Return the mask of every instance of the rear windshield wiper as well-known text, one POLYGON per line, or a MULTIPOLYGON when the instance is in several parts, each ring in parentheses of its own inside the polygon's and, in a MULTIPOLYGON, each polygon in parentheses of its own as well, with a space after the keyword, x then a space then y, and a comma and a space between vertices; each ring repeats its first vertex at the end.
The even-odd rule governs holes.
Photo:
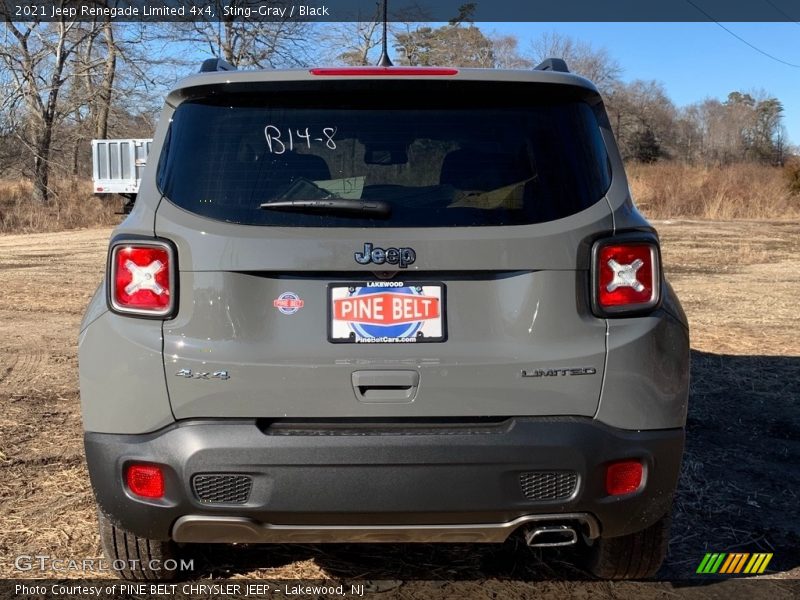
POLYGON ((339 214, 343 216, 378 218, 389 218, 391 214, 391 206, 385 201, 370 201, 335 198, 327 198, 325 199, 278 200, 270 201, 260 204, 260 209, 296 212, 315 212, 339 214))

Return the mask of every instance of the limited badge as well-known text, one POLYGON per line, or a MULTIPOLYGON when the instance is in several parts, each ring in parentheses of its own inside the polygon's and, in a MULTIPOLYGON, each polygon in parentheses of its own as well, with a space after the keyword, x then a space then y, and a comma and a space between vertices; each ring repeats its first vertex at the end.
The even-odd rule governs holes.
POLYGON ((293 292, 283 292, 278 298, 273 301, 273 306, 279 310, 282 314, 289 315, 297 313, 304 305, 304 300, 299 297, 300 296, 293 292))

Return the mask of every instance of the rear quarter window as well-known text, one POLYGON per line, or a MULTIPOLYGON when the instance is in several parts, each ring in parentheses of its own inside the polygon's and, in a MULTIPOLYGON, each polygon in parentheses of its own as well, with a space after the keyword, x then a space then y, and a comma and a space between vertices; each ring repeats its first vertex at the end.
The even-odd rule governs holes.
POLYGON ((601 200, 610 184, 609 162, 594 109, 587 103, 549 85, 489 84, 466 86, 408 83, 370 89, 361 82, 361 88, 341 84, 335 88, 257 94, 251 93, 217 94, 184 102, 175 110, 158 168, 158 186, 167 199, 188 211, 218 220, 249 225, 313 227, 436 227, 518 225, 546 222, 574 214, 601 200), (264 202, 332 199, 386 202, 391 208, 389 216, 352 216, 324 210, 303 211, 263 210, 264 202))

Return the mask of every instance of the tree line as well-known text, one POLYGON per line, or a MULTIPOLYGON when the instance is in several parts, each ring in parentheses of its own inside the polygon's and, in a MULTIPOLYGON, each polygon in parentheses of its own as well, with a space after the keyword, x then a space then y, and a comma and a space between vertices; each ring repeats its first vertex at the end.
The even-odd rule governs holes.
MULTIPOLYGON (((528 49, 522 50, 518 39, 512 36, 488 36, 472 23, 455 20, 440 28, 420 27, 397 32, 395 46, 404 65, 450 64, 468 67, 499 68, 532 68, 547 57, 560 57, 565 59, 571 71, 592 80, 603 95, 607 111, 624 159, 645 162, 661 160, 677 160, 690 163, 719 164, 750 161, 782 166, 790 152, 782 120, 784 109, 780 100, 763 91, 732 91, 725 100, 709 98, 685 107, 675 107, 661 82, 639 80, 624 82, 622 66, 604 50, 556 33, 547 34, 529 42, 528 49)), ((346 51, 338 56, 339 60, 350 61, 357 55, 346 51)))
MULTIPOLYGON (((232 17, 219 23, 119 23, 106 19, 88 23, 70 21, 14 23, 6 17, 4 34, 0 40, 0 178, 22 177, 33 181, 34 199, 45 203, 51 195, 53 177, 90 175, 90 139, 110 137, 150 137, 164 92, 180 76, 196 71, 199 57, 219 56, 239 68, 299 67, 312 64, 375 65, 380 44, 381 25, 377 11, 348 23, 313 24, 296 22, 254 23, 232 17)), ((451 22, 437 27, 425 24, 417 14, 390 24, 395 63, 418 66, 445 65, 469 67, 529 69, 548 56, 564 57, 572 71, 593 81, 604 95, 609 117, 625 159, 646 162, 669 160, 714 164, 748 161, 781 165, 791 153, 782 122, 782 102, 763 91, 732 91, 725 100, 708 99, 686 107, 676 107, 659 81, 624 81, 622 67, 606 51, 555 33, 524 42, 512 36, 492 35, 470 21, 472 7, 466 4, 451 22)))

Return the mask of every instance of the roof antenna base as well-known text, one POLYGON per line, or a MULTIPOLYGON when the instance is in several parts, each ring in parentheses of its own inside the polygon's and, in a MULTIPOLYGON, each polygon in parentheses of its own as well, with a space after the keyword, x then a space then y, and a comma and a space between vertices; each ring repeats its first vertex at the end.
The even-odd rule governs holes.
POLYGON ((224 71, 236 71, 237 68, 224 60, 219 58, 210 58, 203 61, 200 68, 200 73, 204 73, 224 71))
POLYGON ((533 69, 535 70, 568 73, 570 72, 566 63, 562 58, 551 57, 544 60, 533 69))

